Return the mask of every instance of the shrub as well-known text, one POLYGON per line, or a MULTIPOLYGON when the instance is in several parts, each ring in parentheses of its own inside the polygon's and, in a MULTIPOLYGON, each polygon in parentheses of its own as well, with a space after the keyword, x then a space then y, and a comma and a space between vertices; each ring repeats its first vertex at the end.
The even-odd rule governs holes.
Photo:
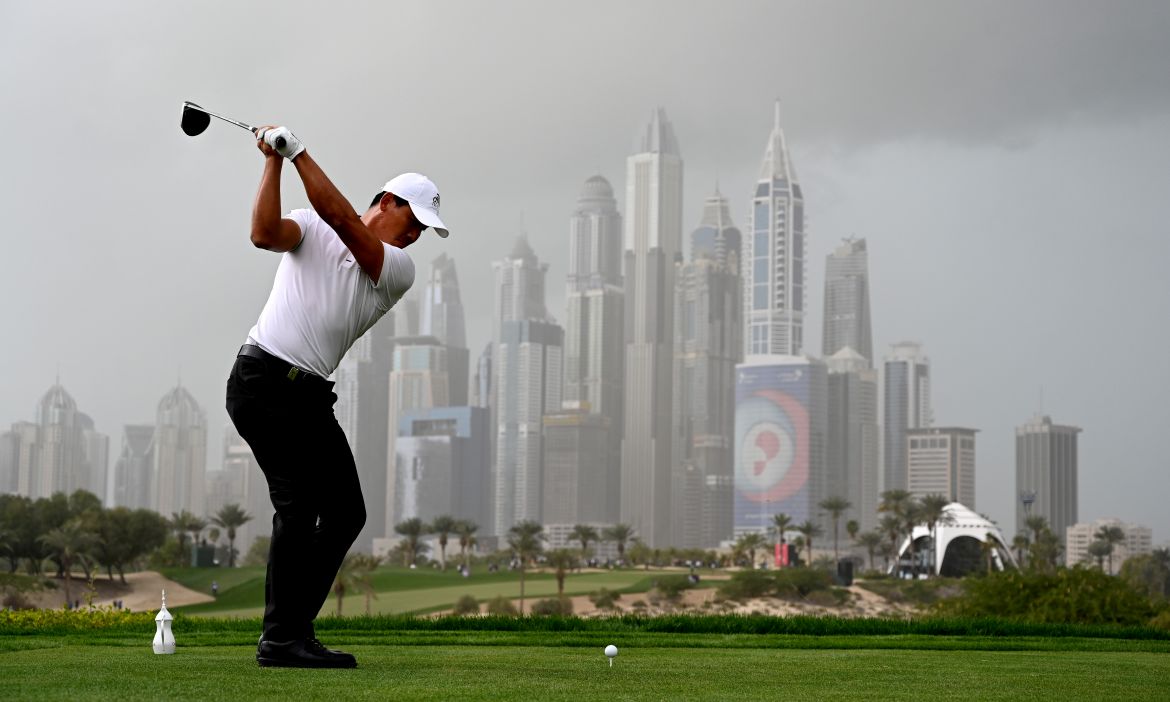
POLYGON ((600 591, 590 593, 589 598, 592 603, 599 609, 611 610, 616 608, 616 602, 622 595, 618 592, 613 592, 603 587, 600 591))
POLYGON ((480 614, 480 608, 476 599, 470 595, 464 595, 457 600, 453 609, 453 614, 461 615, 480 614))
POLYGON ((773 576, 776 594, 785 598, 798 597, 803 598, 816 591, 827 590, 832 586, 832 578, 827 571, 807 568, 786 568, 774 572, 773 576))
POLYGON ((498 596, 487 603, 487 613, 492 615, 511 616, 516 616, 518 612, 517 608, 512 604, 511 600, 502 596, 498 596))
POLYGON ((1155 617, 1149 622, 1149 626, 1152 628, 1170 632, 1170 609, 1168 609, 1163 611, 1155 617))
POLYGON ((686 575, 669 575, 659 577, 655 582, 654 589, 662 599, 671 602, 677 602, 684 591, 693 587, 693 585, 686 575))
POLYGON ((942 614, 963 617, 995 616, 1012 620, 1041 623, 1068 623, 1142 625, 1149 623, 1159 611, 1155 603, 1122 578, 1107 575, 1095 569, 1079 567, 1060 569, 1053 573, 1011 571, 964 580, 964 595, 940 601, 935 610, 942 614))
POLYGON ((533 604, 530 612, 535 615, 551 616, 556 615, 567 616, 573 614, 573 607, 571 599, 562 597, 563 598, 551 598, 540 600, 533 604))
POLYGON ((757 570, 743 570, 733 574, 730 580, 722 584, 718 589, 720 597, 727 599, 742 599, 768 596, 775 592, 776 583, 772 575, 765 571, 757 570))

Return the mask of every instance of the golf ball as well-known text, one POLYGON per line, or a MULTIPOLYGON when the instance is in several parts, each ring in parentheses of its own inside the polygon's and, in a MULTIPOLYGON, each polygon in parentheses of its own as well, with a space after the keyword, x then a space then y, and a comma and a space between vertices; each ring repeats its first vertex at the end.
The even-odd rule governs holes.
POLYGON ((605 655, 611 658, 616 657, 618 653, 617 647, 613 645, 607 645, 604 650, 605 655))

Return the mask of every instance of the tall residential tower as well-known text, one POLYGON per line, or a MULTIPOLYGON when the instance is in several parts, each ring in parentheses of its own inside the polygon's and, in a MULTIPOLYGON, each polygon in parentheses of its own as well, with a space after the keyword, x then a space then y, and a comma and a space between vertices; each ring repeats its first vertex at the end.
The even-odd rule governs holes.
POLYGON ((806 299, 804 205, 803 194, 790 158, 780 120, 779 105, 777 101, 772 131, 769 137, 751 205, 743 270, 745 315, 747 319, 745 338, 745 356, 766 354, 799 355, 804 347, 803 322, 806 299))
POLYGON ((867 367, 873 367, 873 355, 868 276, 868 257, 866 241, 862 239, 847 239, 826 258, 826 269, 822 352, 826 359, 846 347, 850 347, 867 360, 867 367))
POLYGON ((741 234, 731 221, 727 201, 717 190, 706 202, 700 225, 692 234, 691 261, 678 267, 675 292, 674 397, 674 431, 672 491, 673 540, 676 546, 687 548, 711 548, 733 537, 733 447, 736 364, 742 360, 742 293, 740 279, 741 234))
POLYGON ((674 131, 663 109, 654 110, 638 145, 639 151, 627 159, 625 237, 625 393, 620 516, 623 522, 631 524, 639 537, 650 547, 671 546, 671 427, 675 267, 681 257, 681 234, 683 165, 674 131))

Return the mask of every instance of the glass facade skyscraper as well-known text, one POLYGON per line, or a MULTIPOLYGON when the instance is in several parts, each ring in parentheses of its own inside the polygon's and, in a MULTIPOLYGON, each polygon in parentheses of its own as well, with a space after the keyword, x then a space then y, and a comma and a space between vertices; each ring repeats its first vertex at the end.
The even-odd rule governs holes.
POLYGON ((624 432, 622 448, 621 519, 632 526, 643 541, 652 547, 671 546, 672 398, 675 269, 682 253, 681 238, 683 163, 673 128, 663 109, 655 109, 634 154, 627 158, 625 237, 625 373, 624 432))
POLYGON ((745 337, 745 356, 768 354, 797 355, 804 349, 803 322, 806 303, 804 206, 803 193, 793 168, 780 122, 779 103, 776 102, 773 128, 768 140, 758 180, 752 196, 743 268, 744 290, 744 307, 747 326, 745 337))

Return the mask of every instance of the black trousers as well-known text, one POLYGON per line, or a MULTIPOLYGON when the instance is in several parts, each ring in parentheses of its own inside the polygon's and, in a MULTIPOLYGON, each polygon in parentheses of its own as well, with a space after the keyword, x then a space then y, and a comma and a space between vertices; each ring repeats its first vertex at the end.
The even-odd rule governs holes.
POLYGON ((332 409, 337 397, 332 391, 333 383, 302 372, 289 379, 289 365, 274 357, 260 358, 238 356, 227 383, 227 411, 239 433, 251 448, 267 480, 271 500, 275 510, 266 581, 263 638, 270 641, 287 641, 315 636, 312 623, 327 598, 340 565, 364 525, 366 512, 352 452, 332 409))

